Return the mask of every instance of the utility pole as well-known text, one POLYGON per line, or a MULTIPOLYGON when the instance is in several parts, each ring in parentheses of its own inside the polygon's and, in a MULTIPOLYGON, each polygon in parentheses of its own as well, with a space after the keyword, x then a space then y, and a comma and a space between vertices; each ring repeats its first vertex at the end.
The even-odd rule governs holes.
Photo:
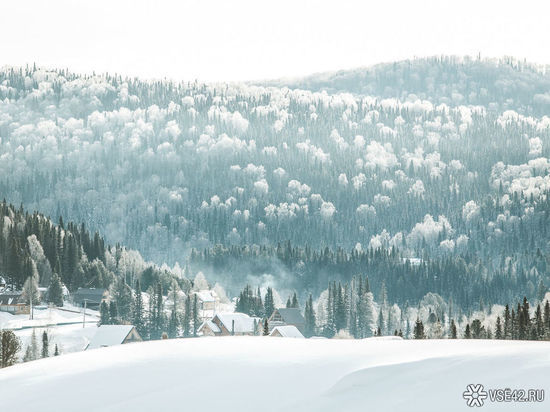
POLYGON ((30 320, 33 320, 33 290, 32 292, 33 287, 32 282, 32 278, 29 286, 30 286, 31 291, 30 302, 30 320))
POLYGON ((83 322, 83 328, 85 328, 86 317, 86 313, 87 299, 84 299, 84 305, 83 322))

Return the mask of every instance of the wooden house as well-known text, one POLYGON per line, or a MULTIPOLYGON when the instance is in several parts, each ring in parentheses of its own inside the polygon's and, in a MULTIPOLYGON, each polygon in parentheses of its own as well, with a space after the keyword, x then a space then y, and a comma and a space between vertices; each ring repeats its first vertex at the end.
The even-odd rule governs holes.
POLYGON ((142 339, 133 325, 102 325, 98 327, 97 331, 86 348, 86 350, 112 346, 142 341, 142 339))
POLYGON ((98 309, 102 301, 109 299, 109 293, 107 289, 97 288, 78 288, 78 290, 73 294, 72 299, 74 304, 81 307, 85 306, 85 301, 87 307, 93 309, 98 309))
POLYGON ((22 296, 22 292, 5 292, 0 294, 0 311, 9 313, 15 315, 26 314, 30 314, 30 305, 24 302, 24 300, 22 296))
POLYGON ((305 319, 301 313, 299 308, 277 308, 273 313, 268 320, 268 325, 270 333, 275 328, 279 326, 294 325, 302 334, 305 326, 305 319))
POLYGON ((205 336, 228 336, 232 335, 239 336, 256 334, 257 327, 261 322, 261 318, 251 317, 242 313, 219 313, 209 320, 204 322, 199 328, 198 332, 205 336))

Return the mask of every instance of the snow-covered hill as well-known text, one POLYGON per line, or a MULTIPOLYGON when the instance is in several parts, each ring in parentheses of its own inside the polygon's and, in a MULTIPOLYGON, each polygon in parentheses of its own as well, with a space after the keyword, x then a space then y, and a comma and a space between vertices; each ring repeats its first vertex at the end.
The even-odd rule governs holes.
MULTIPOLYGON (((468 384, 482 384, 486 390, 499 388, 526 389, 550 389, 550 343, 543 342, 483 341, 479 340, 409 341, 387 338, 360 340, 291 339, 254 337, 226 337, 160 341, 132 344, 89 351, 17 365, 0 372, 0 383, 3 409, 14 411, 155 411, 174 410, 201 411, 430 411, 456 411, 469 410, 462 395, 468 384)), ((549 410, 550 402, 546 399, 541 403, 495 403, 486 398, 483 410, 549 410)))

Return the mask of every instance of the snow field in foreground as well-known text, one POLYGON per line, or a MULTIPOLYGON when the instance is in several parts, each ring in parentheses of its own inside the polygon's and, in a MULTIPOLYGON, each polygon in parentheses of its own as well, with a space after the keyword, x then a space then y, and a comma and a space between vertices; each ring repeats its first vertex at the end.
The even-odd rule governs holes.
MULTIPOLYGON (((211 411, 306 411, 471 411, 462 396, 468 384, 483 384, 485 388, 542 389, 550 396, 550 342, 534 342, 467 340, 438 340, 410 341, 388 338, 375 338, 360 340, 293 339, 262 337, 214 337, 136 343, 76 353, 17 365, 0 371, 0 384, 3 405, 9 411, 161 411, 168 410, 211 411)), ((494 403, 486 400, 482 410, 504 410, 535 411, 550 410, 550 401, 546 399, 541 403, 494 403)))

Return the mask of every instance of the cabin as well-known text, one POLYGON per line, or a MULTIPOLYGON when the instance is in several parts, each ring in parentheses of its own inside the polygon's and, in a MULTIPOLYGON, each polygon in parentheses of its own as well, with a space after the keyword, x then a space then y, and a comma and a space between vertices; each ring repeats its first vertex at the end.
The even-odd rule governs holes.
POLYGON ((275 327, 269 335, 269 336, 274 337, 298 338, 304 338, 303 334, 293 325, 287 325, 283 326, 279 326, 275 327))
POLYGON ((113 346, 135 342, 140 342, 142 339, 136 329, 133 325, 102 325, 98 327, 97 331, 85 349, 85 350, 113 346))
POLYGON ((268 325, 270 333, 275 328, 279 326, 294 325, 302 334, 305 326, 305 319, 301 313, 299 308, 277 308, 273 313, 268 320, 268 325))
POLYGON ((219 302, 219 298, 215 292, 211 290, 202 290, 193 293, 197 298, 198 306, 201 311, 211 311, 214 313, 219 302))
POLYGON ((102 301, 109 299, 109 293, 107 289, 97 288, 78 288, 78 290, 73 294, 72 298, 74 305, 82 307, 86 306, 91 309, 98 309, 102 301))
POLYGON ((22 296, 22 292, 15 292, 4 292, 0 294, 0 312, 6 312, 13 315, 30 314, 30 305, 25 302, 22 296))
POLYGON ((228 336, 232 335, 239 336, 251 336, 256 334, 257 327, 261 323, 261 319, 256 317, 251 317, 242 313, 220 313, 215 315, 212 319, 205 321, 199 328, 198 332, 202 334, 202 336, 228 336))

